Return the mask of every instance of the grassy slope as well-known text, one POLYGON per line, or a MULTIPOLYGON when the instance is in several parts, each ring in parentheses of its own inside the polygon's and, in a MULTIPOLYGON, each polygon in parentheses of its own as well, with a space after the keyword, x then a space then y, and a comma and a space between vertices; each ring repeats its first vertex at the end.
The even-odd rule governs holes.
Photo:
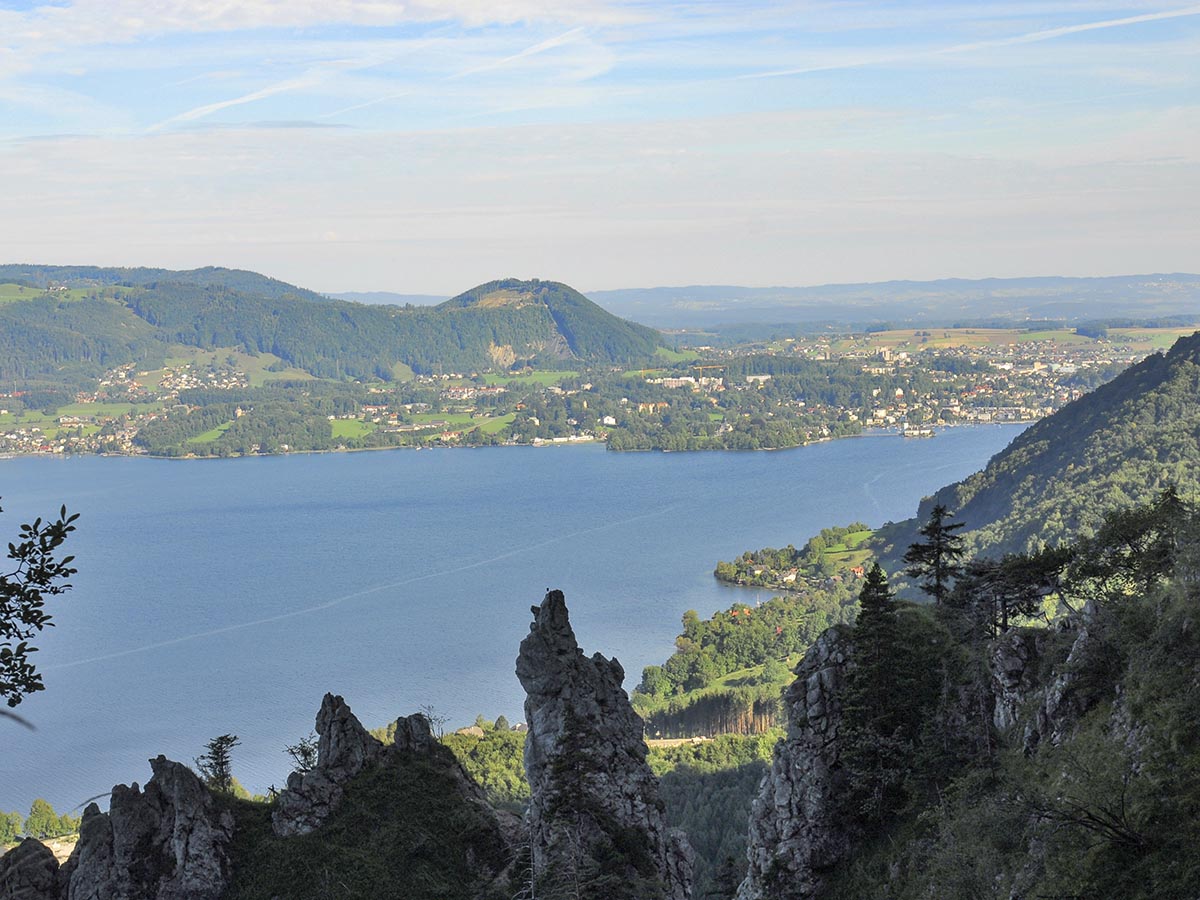
POLYGON ((491 823, 480 811, 463 800, 445 766, 413 755, 394 766, 380 766, 366 772, 349 785, 343 804, 318 833, 283 839, 273 836, 270 825, 270 806, 244 801, 232 802, 238 826, 233 851, 234 883, 225 900, 268 900, 273 897, 303 900, 393 898, 397 900, 473 900, 505 897, 503 893, 492 893, 468 876, 472 858, 482 860, 499 870, 507 863, 507 851, 491 823))

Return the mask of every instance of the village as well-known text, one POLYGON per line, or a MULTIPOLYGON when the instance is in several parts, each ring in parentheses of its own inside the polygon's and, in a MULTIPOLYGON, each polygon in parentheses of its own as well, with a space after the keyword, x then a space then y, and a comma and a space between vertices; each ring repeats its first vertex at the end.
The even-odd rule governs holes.
MULTIPOLYGON (((1039 340, 980 340, 978 331, 914 331, 900 335, 814 336, 729 348, 695 347, 681 361, 659 369, 417 374, 407 381, 341 385, 337 411, 324 410, 331 439, 319 447, 284 438, 268 452, 372 447, 501 444, 555 445, 607 440, 611 449, 693 449, 789 446, 875 429, 891 429, 911 437, 933 437, 940 428, 963 424, 1031 422, 1050 414, 1146 355, 1152 345, 1132 340, 1090 340, 1065 331, 1039 340), (811 390, 811 370, 828 373, 820 390, 811 390)), ((109 369, 91 389, 45 398, 21 391, 0 393, 0 454, 152 454, 155 448, 139 438, 149 425, 183 421, 202 404, 235 403, 227 421, 183 437, 185 455, 207 455, 235 419, 254 416, 265 398, 310 410, 313 379, 296 369, 273 373, 239 354, 216 354, 147 371, 130 364, 109 369)))

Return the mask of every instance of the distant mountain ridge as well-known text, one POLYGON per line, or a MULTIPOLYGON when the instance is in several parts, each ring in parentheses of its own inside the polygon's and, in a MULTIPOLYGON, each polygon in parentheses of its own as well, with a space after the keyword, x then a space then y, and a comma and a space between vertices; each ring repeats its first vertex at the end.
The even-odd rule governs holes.
POLYGON ((916 530, 937 503, 946 506, 966 527, 962 532, 971 549, 991 556, 1037 549, 1089 534, 1100 522, 1104 511, 1151 502, 1164 489, 1174 485, 1187 500, 1200 495, 1200 334, 1178 340, 1166 354, 1153 354, 1107 383, 1029 427, 980 472, 941 489, 922 502, 916 518, 883 527, 874 537, 888 571, 899 571, 899 557, 917 537, 916 530))
POLYGON ((255 295, 276 298, 289 296, 317 301, 330 299, 323 295, 252 271, 209 266, 190 270, 174 270, 139 267, 135 268, 80 266, 58 266, 7 264, 0 266, 0 283, 15 283, 44 288, 60 285, 72 287, 147 286, 163 282, 222 288, 255 295))
POLYGON ((748 287, 724 285, 703 285, 592 291, 587 296, 618 314, 661 327, 695 327, 727 323, 816 323, 865 324, 887 320, 912 324, 973 324, 986 319, 1062 319, 1080 321, 1109 317, 1200 316, 1200 275, 1184 273, 1090 277, 1059 276, 1011 278, 912 280, 791 287, 748 287))
POLYGON ((605 364, 632 363, 650 358, 662 340, 655 330, 618 319, 564 284, 513 280, 489 283, 436 307, 372 306, 338 300, 251 272, 214 268, 175 272, 171 270, 14 265, 0 267, 0 285, 25 285, 32 291, 0 296, 0 379, 62 379, 71 375, 92 376, 115 365, 165 358, 170 343, 210 349, 229 347, 252 353, 273 353, 289 364, 323 378, 393 378, 401 366, 420 372, 501 369, 526 362, 558 360, 605 364), (529 297, 528 302, 498 302, 486 298, 498 290, 529 297))

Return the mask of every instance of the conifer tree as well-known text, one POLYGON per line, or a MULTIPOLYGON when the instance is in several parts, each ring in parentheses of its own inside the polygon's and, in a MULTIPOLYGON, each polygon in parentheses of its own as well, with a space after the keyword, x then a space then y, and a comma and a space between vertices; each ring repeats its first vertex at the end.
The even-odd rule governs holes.
POLYGON ((910 701, 905 696, 907 654, 898 636, 895 602, 884 572, 876 562, 869 572, 859 598, 860 607, 854 630, 853 667, 848 674, 843 706, 845 742, 842 757, 850 778, 850 799, 858 814, 867 822, 879 822, 903 804, 902 783, 911 749, 908 739, 910 701))
POLYGON ((940 605, 945 601, 950 592, 952 581, 961 574, 960 560, 965 553, 963 537, 954 532, 964 527, 963 522, 947 522, 951 514, 943 504, 936 504, 933 509, 928 522, 918 530, 925 541, 911 544, 903 558, 906 575, 920 579, 919 587, 940 605))
POLYGON ((234 781, 231 770, 231 751, 241 743, 236 735, 225 734, 209 740, 206 745, 206 752, 195 760, 201 776, 209 788, 215 791, 232 794, 234 781))

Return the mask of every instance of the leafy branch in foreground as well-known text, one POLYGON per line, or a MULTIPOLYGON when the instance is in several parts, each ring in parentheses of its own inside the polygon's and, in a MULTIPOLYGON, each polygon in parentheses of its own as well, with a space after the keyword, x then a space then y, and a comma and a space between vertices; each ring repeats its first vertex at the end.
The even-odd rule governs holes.
POLYGON ((65 581, 78 571, 70 565, 74 556, 57 559, 56 554, 71 532, 80 514, 68 515, 64 505, 57 520, 44 522, 40 517, 32 523, 22 524, 17 542, 8 544, 8 559, 16 564, 12 570, 0 575, 0 695, 10 708, 17 706, 26 695, 45 689, 42 678, 28 657, 38 649, 28 641, 44 628, 53 625, 45 607, 47 597, 61 594, 72 586, 65 581))

